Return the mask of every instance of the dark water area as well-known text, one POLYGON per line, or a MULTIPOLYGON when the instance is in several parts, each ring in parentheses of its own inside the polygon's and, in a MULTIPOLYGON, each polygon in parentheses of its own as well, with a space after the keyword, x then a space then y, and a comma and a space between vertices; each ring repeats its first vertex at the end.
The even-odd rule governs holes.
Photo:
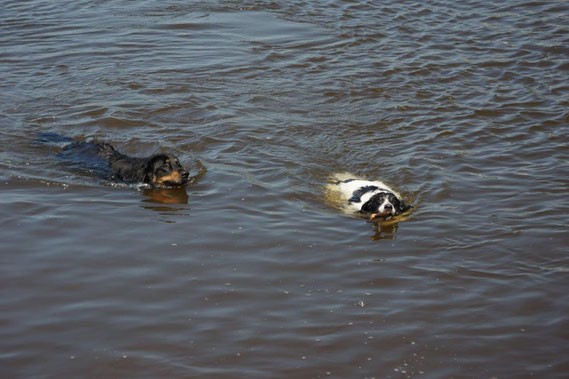
POLYGON ((0 377, 36 377, 500 377, 569 377, 569 2, 314 1, 65 1, 1 1, 0 7, 0 377), (170 151, 192 170, 202 162, 208 173, 185 188, 166 190, 113 183, 76 160, 61 159, 65 143, 38 143, 40 133, 52 133, 81 141, 106 141, 132 157, 170 151), (337 172, 387 182, 415 207, 406 217, 390 223, 375 223, 340 211, 325 188, 337 172))

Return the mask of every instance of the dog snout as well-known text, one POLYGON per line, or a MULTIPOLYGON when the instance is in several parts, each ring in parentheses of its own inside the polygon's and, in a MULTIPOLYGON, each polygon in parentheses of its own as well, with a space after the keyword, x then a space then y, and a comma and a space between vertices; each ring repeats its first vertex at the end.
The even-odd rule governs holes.
POLYGON ((393 206, 390 204, 385 204, 384 209, 386 211, 391 211, 393 210, 393 206))

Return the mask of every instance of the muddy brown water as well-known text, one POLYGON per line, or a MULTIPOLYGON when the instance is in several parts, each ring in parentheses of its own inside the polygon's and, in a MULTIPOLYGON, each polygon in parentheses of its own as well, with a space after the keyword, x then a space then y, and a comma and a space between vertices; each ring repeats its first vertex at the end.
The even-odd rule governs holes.
POLYGON ((558 377, 569 377, 569 164, 569 6, 564 2, 334 1, 87 1, 63 2, 4 0, 0 5, 0 375, 4 378, 29 377, 558 377), (184 190, 164 191, 112 184, 59 157, 60 145, 36 143, 38 134, 47 132, 78 139, 110 142, 121 151, 137 157, 161 150, 173 152, 190 168, 202 162, 208 173, 184 190), (343 213, 325 193, 329 177, 340 172, 386 181, 416 207, 406 218, 394 223, 374 223, 343 213))

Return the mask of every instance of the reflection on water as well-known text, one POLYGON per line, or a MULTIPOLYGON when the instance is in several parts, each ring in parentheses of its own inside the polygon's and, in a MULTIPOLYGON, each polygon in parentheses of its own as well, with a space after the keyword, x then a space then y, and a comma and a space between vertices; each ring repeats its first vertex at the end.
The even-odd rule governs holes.
POLYGON ((141 190, 142 195, 145 197, 142 201, 143 203, 142 208, 156 212, 161 216, 158 220, 168 223, 175 223, 175 220, 171 216, 189 215, 189 207, 185 204, 188 204, 189 198, 185 187, 177 187, 173 188, 146 188, 141 190))
POLYGON ((395 238, 395 234, 398 228, 398 223, 394 221, 395 222, 369 221, 374 225, 374 229, 375 233, 370 239, 374 241, 385 240, 391 240, 395 238))
POLYGON ((186 187, 175 187, 173 188, 152 188, 142 189, 142 194, 147 197, 142 202, 164 204, 187 204, 189 197, 186 191, 186 187))

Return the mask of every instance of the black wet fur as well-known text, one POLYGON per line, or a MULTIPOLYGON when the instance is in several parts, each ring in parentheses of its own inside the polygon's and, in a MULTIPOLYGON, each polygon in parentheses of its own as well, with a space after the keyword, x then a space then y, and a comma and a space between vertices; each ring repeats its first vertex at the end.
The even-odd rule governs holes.
POLYGON ((106 180, 117 180, 127 183, 145 183, 154 187, 169 186, 180 186, 187 184, 189 173, 180 164, 177 158, 173 155, 165 153, 160 153, 143 158, 130 157, 119 152, 107 143, 101 143, 78 141, 66 136, 50 132, 41 132, 33 143, 42 144, 65 144, 57 156, 73 167, 82 170, 86 170, 106 180))
POLYGON ((126 183, 145 183, 155 186, 160 184, 169 185, 182 185, 186 184, 189 174, 179 163, 176 157, 170 154, 164 153, 158 153, 146 158, 136 158, 125 155, 119 152, 107 143, 97 143, 99 150, 98 155, 105 160, 109 162, 111 171, 114 177, 126 183), (161 183, 156 180, 169 175, 173 172, 178 172, 180 176, 180 182, 167 182, 161 183))
MULTIPOLYGON (((360 188, 353 193, 351 198, 348 201, 349 203, 356 202, 356 203, 361 201, 361 198, 365 193, 374 191, 378 189, 378 187, 376 186, 365 186, 360 188)), ((348 182, 347 180, 346 183, 348 182)))

